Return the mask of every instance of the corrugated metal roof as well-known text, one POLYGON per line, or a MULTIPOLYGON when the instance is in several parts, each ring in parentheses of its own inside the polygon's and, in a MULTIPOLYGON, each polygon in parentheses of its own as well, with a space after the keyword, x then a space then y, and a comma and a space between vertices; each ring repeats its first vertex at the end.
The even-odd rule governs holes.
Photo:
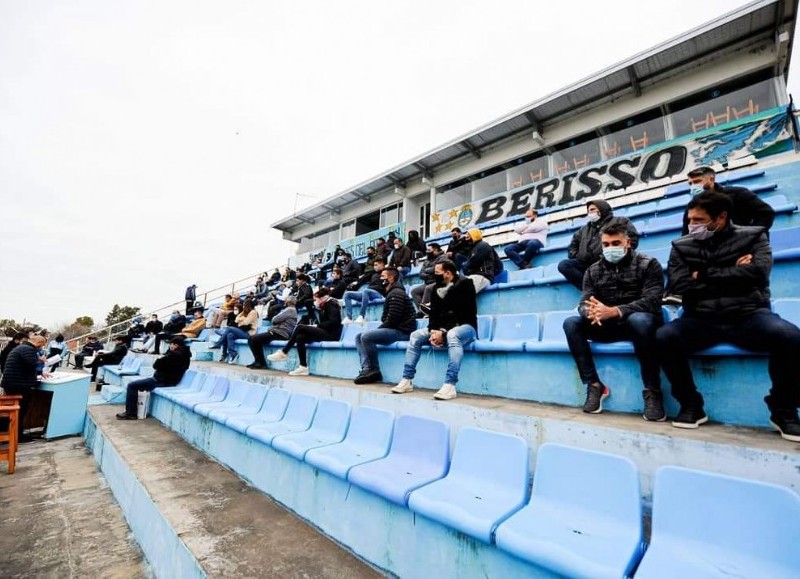
MULTIPOLYGON (((420 178, 426 173, 434 174, 438 168, 456 160, 480 154, 480 149, 513 136, 523 131, 532 131, 538 124, 545 125, 577 111, 600 106, 609 99, 634 93, 636 84, 644 88, 672 75, 700 66, 756 42, 771 38, 776 43, 777 29, 786 26, 791 40, 786 54, 791 54, 798 0, 758 0, 729 13, 557 91, 387 171, 291 216, 274 223, 271 227, 284 231, 291 231, 301 225, 313 223, 320 218, 340 211, 353 203, 361 201, 413 178, 420 178)), ((789 68, 788 55, 782 69, 775 72, 787 76, 789 68)))

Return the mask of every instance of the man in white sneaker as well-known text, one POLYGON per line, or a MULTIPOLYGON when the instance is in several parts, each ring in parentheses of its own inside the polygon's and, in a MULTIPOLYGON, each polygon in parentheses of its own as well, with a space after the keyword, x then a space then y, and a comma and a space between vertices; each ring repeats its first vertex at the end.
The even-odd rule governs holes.
POLYGON ((434 399, 447 400, 457 397, 456 385, 465 346, 476 339, 477 331, 477 308, 475 287, 471 279, 458 275, 456 264, 447 260, 436 264, 434 271, 436 286, 432 294, 429 324, 428 328, 415 331, 411 334, 406 353, 402 380, 392 389, 393 393, 401 394, 413 391, 413 381, 423 345, 427 343, 434 347, 447 347, 449 360, 444 385, 434 395, 434 399))

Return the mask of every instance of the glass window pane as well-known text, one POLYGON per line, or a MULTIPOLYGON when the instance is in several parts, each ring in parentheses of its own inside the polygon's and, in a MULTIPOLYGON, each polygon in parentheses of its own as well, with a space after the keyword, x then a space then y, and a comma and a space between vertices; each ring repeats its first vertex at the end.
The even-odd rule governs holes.
POLYGON ((492 195, 506 191, 507 179, 504 170, 497 173, 484 177, 472 182, 472 200, 479 200, 492 195))
POLYGON ((472 188, 472 183, 467 183, 441 192, 437 191, 436 200, 436 212, 448 209, 465 204, 470 202, 472 198, 471 194, 472 188))
POLYGON ((581 143, 554 153, 553 157, 555 173, 559 175, 576 171, 600 161, 599 139, 595 138, 584 143, 581 143))
POLYGON ((604 160, 628 154, 662 142, 666 140, 664 122, 663 117, 637 124, 603 137, 601 154, 604 160))
POLYGON ((506 186, 507 190, 515 189, 547 178, 549 175, 548 157, 544 156, 511 168, 506 171, 506 177, 507 181, 506 186))

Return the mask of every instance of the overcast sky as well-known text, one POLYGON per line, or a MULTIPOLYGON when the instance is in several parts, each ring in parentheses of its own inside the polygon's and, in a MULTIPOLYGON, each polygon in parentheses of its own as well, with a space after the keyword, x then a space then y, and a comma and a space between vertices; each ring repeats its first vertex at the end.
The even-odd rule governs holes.
POLYGON ((746 3, 733 0, 572 2, 437 0, 332 1, 82 0, 0 0, 0 189, 2 213, 0 244, 0 317, 33 321, 51 327, 87 314, 101 321, 114 303, 151 309, 182 299, 186 284, 210 288, 282 263, 295 249, 268 226, 300 207, 314 203, 577 80, 746 3))

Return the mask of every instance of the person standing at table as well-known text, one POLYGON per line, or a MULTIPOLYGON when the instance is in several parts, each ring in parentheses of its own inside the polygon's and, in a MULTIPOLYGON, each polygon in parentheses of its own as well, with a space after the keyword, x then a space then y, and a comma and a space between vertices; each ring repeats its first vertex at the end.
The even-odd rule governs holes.
POLYGON ((45 346, 46 340, 41 336, 35 335, 25 339, 9 353, 0 385, 8 395, 22 395, 18 424, 18 441, 28 443, 31 439, 23 436, 23 422, 30 404, 31 390, 38 384, 36 368, 40 361, 37 351, 45 346))

